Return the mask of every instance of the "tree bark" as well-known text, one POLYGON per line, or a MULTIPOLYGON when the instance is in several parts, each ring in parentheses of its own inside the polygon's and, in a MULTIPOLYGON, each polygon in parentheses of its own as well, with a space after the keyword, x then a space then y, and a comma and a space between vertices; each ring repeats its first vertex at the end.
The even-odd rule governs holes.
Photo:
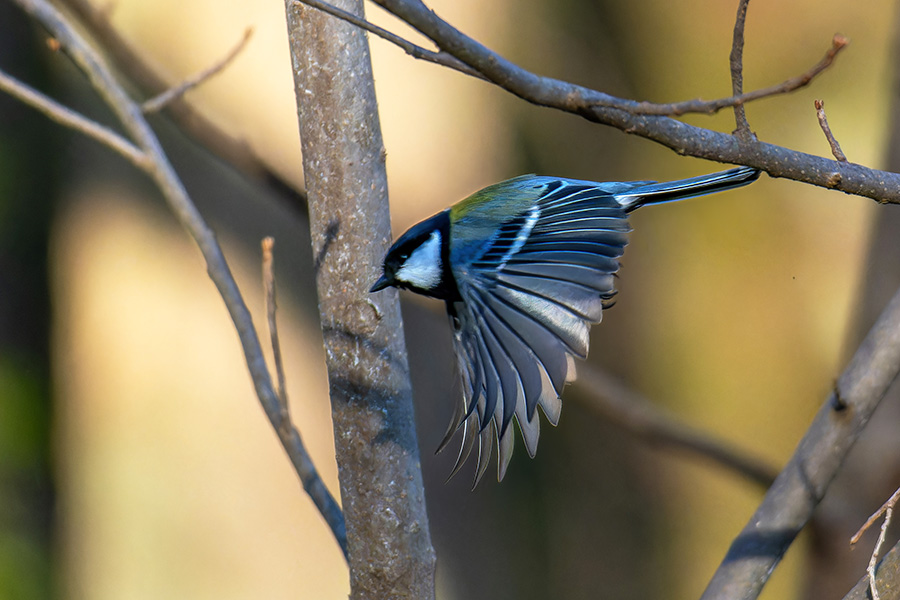
MULTIPOLYGON (((434 553, 430 539, 415 429, 407 359, 397 293, 392 291, 370 298, 368 294, 391 236, 384 151, 380 129, 368 46, 365 34, 357 28, 296 3, 285 0, 299 118, 317 286, 331 396, 337 459, 350 558, 351 598, 434 598, 434 553)), ((338 4, 345 10, 362 15, 362 1, 346 0, 338 4)))

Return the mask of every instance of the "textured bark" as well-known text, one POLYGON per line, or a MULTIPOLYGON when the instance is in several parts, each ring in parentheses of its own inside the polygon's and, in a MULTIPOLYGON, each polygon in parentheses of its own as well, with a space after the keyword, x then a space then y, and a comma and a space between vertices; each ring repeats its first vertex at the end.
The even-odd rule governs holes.
MULTIPOLYGON (((414 421, 406 351, 396 291, 387 291, 370 298, 368 293, 390 239, 390 228, 384 153, 366 36, 362 31, 322 13, 285 0, 298 108, 317 286, 331 396, 337 458, 350 557, 351 598, 432 598, 434 594, 434 554, 430 540, 414 421)), ((362 2, 349 0, 339 3, 343 9, 362 15, 362 2)))

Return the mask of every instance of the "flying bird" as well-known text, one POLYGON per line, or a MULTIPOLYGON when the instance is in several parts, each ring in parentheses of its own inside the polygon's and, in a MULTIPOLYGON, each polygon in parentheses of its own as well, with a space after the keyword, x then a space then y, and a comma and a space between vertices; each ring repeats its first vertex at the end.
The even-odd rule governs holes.
POLYGON ((369 291, 374 292, 393 286, 445 301, 453 332, 453 345, 464 391, 439 450, 443 448, 460 428, 463 432, 459 455, 450 477, 467 461, 477 443, 476 486, 489 465, 493 446, 498 448, 498 481, 503 479, 514 448, 513 422, 517 422, 528 454, 535 457, 541 424, 536 410, 539 406, 550 424, 557 425, 561 409, 561 394, 566 383, 575 379, 575 358, 587 358, 590 325, 599 323, 615 292, 614 277, 630 231, 628 215, 641 206, 690 198, 744 186, 759 178, 759 170, 744 167, 672 182, 639 181, 602 183, 528 174, 489 186, 409 229, 390 248, 383 261, 383 273, 369 291))

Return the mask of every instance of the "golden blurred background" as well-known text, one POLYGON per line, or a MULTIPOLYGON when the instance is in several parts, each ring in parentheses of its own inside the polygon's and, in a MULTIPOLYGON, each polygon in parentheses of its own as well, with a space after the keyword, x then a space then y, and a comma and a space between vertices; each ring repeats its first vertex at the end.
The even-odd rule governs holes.
MULTIPOLYGON (((235 333, 198 253, 148 182, 109 150, 38 123, 32 138, 41 157, 55 159, 47 261, 49 277, 49 451, 35 450, 48 464, 47 520, 31 543, 8 514, 0 551, 0 596, 12 598, 129 599, 156 598, 343 598, 350 589, 340 550, 304 493, 255 398, 235 333)), ((673 414, 779 466, 786 461, 860 338, 858 308, 868 268, 869 231, 886 209, 860 198, 764 176, 749 189, 638 212, 620 275, 617 304, 594 331, 590 362, 614 373, 673 414)), ((432 456, 455 401, 448 332, 441 305, 406 296, 404 308, 432 535, 437 550, 439 598, 696 598, 764 492, 738 475, 683 456, 654 450, 594 416, 570 385, 559 428, 544 427, 540 453, 530 462, 520 444, 504 483, 487 480, 471 493, 466 473, 444 484, 455 455, 432 456)), ((386 149, 394 229, 397 233, 484 185, 526 172, 596 180, 673 179, 722 169, 562 113, 530 106, 480 81, 413 59, 379 39, 370 42, 386 149)), ((530 69, 623 96, 662 102, 730 95, 728 60, 736 2, 640 0, 495 0, 491 2, 436 0, 428 4, 457 27, 530 69)), ((765 141, 820 155, 830 152, 816 120, 813 98, 824 98, 833 129, 850 161, 883 168, 894 74, 894 2, 831 0, 768 1, 750 4, 744 56, 746 90, 769 85, 803 72, 820 59, 837 31, 852 41, 833 67, 807 89, 747 106, 752 129, 765 141)), ((107 8, 114 25, 173 83, 216 63, 252 26, 250 45, 223 73, 189 94, 190 101, 225 130, 246 140, 283 178, 303 184, 283 3, 240 0, 118 0, 107 8)), ((154 119, 189 191, 217 231, 259 328, 264 327, 258 245, 264 235, 275 235, 281 328, 293 417, 330 489, 338 493, 331 425, 305 218, 258 183, 245 181, 178 134, 165 119, 154 119)), ((110 118, 63 57, 42 52, 43 39, 10 7, 3 7, 0 30, 15 28, 40 65, 18 67, 23 78, 37 72, 62 99, 104 121, 110 118)), ((791 551, 764 594, 765 599, 808 597, 816 542, 806 535, 791 551)), ((13 435, 20 375, 6 358, 0 376, 1 435, 13 435)), ((9 121, 0 120, 0 182, 12 177, 17 141, 9 121)), ((686 116, 689 122, 730 132, 734 116, 725 110, 717 116, 686 116)), ((376 7, 367 6, 371 20, 415 37, 376 7)), ((0 441, 0 453, 15 455, 14 441, 0 441)), ((828 597, 841 598, 851 585, 839 584, 828 597)))

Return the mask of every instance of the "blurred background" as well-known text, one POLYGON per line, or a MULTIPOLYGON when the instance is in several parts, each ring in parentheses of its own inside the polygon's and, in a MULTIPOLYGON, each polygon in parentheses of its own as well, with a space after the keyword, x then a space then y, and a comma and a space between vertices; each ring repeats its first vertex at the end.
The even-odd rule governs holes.
MULTIPOLYGON (((301 487, 256 400, 233 328, 197 251, 148 180, 118 156, 0 95, 0 598, 127 599, 158 598, 343 598, 350 588, 342 555, 301 487)), ((764 176, 750 188, 639 212, 620 273, 618 301, 594 330, 590 360, 675 416, 781 468, 855 348, 900 280, 895 254, 900 225, 896 207, 764 176)), ((539 454, 530 461, 521 444, 502 485, 488 477, 473 493, 467 471, 445 484, 456 450, 433 455, 456 399, 449 332, 441 304, 406 295, 404 309, 440 599, 696 598, 764 493, 756 483, 705 461, 648 445, 593 414, 577 384, 567 388, 560 427, 543 427, 539 454)), ((723 169, 566 114, 528 105, 484 83, 408 57, 392 45, 371 40, 396 233, 485 185, 528 172, 594 180, 675 179, 723 169)), ((640 0, 434 0, 429 6, 464 31, 531 70, 627 97, 662 102, 731 95, 728 62, 736 2, 640 0)), ((851 162, 897 170, 895 4, 887 0, 761 0, 749 6, 744 57, 746 90, 774 84, 805 71, 819 60, 838 31, 852 41, 833 67, 807 89, 747 106, 749 122, 761 140, 829 157, 812 102, 822 97, 834 132, 851 162)), ((303 186, 283 3, 240 0, 119 0, 103 5, 116 28, 173 84, 217 62, 253 26, 251 42, 226 71, 188 94, 190 102, 227 132, 245 140, 282 179, 303 186)), ((329 487, 337 493, 332 433, 306 218, 297 205, 262 182, 244 178, 186 138, 163 116, 152 119, 189 191, 218 234, 259 327, 264 327, 259 240, 275 236, 281 331, 293 417, 329 487)), ((764 594, 765 598, 840 598, 864 572, 874 534, 851 554, 847 539, 900 483, 898 398, 889 395, 810 528, 793 547, 764 594)), ((46 36, 8 2, 0 5, 0 67, 106 124, 113 120, 65 57, 48 49, 46 36)), ((730 110, 715 116, 688 116, 684 121, 724 131, 734 129, 730 110)), ((371 20, 415 37, 370 5, 371 20)))

